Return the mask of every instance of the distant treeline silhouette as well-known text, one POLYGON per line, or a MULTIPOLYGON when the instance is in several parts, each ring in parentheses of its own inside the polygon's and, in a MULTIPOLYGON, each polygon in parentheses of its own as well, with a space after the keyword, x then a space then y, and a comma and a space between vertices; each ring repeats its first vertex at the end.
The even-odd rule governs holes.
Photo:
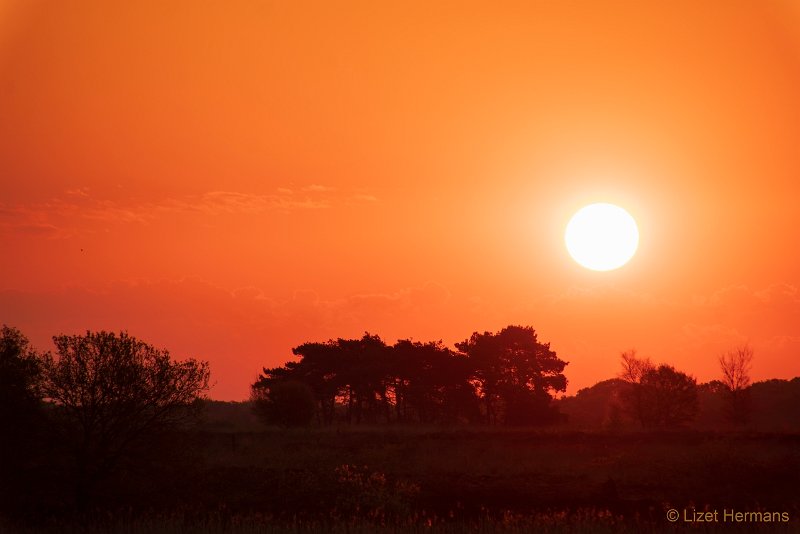
MULTIPOLYGON (((559 411, 564 402, 554 403, 554 393, 566 391, 567 379, 563 372, 568 362, 559 359, 548 343, 540 342, 533 327, 511 325, 495 333, 477 332, 451 349, 438 342, 417 342, 406 339, 389 346, 378 336, 367 333, 359 339, 336 339, 321 343, 305 343, 292 350, 299 359, 275 368, 265 368, 251 388, 251 400, 264 423, 285 426, 348 424, 474 424, 514 426, 546 425, 566 421, 569 414, 559 411)), ((656 364, 630 350, 621 354, 621 370, 610 397, 605 401, 604 427, 676 428, 692 424, 699 412, 701 394, 712 388, 722 407, 718 415, 719 421, 741 427, 750 421, 750 369, 753 357, 753 350, 746 345, 719 356, 722 380, 699 386, 695 378, 667 364, 656 364)))
POLYGON ((568 362, 559 359, 548 343, 541 343, 531 326, 509 326, 496 333, 475 333, 468 339, 455 345, 455 352, 439 342, 417 342, 405 339, 388 346, 380 337, 367 333, 360 339, 337 339, 322 343, 306 343, 294 348, 293 353, 300 359, 276 368, 266 368, 252 387, 252 401, 266 422, 286 426, 308 425, 313 420, 325 426, 339 421, 354 424, 399 423, 481 423, 491 425, 540 425, 559 421, 559 415, 552 405, 553 393, 566 391, 567 381, 563 371, 568 362))

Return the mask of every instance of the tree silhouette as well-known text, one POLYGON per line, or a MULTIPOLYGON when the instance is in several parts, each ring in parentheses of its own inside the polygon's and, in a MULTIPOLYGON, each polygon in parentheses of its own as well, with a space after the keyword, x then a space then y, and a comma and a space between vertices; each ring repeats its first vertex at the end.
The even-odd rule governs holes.
POLYGON ((696 416, 698 408, 697 385, 695 379, 671 366, 662 364, 656 368, 645 373, 640 385, 644 393, 645 419, 645 426, 662 427, 676 427, 690 421, 696 416))
POLYGON ((800 430, 800 410, 796 410, 800 403, 800 377, 796 377, 791 380, 771 379, 752 384, 748 390, 751 396, 753 416, 749 424, 754 428, 773 431, 787 431, 796 432, 800 430))
POLYGON ((619 377, 630 383, 639 383, 644 375, 646 373, 656 368, 649 358, 637 358, 635 348, 621 354, 621 360, 622 370, 619 377))
POLYGON ((208 388, 209 376, 208 364, 197 360, 173 361, 167 350, 159 350, 123 332, 118 335, 103 331, 71 336, 62 335, 53 337, 58 357, 47 354, 42 358, 42 394, 54 404, 62 440, 72 451, 75 463, 76 506, 84 510, 91 504, 92 492, 98 481, 109 474, 115 466, 138 446, 146 446, 156 433, 176 428, 196 416, 197 402, 208 388))
POLYGON ((3 325, 0 331, 0 428, 3 435, 0 439, 0 508, 12 510, 21 506, 20 502, 36 483, 31 480, 30 472, 38 462, 38 455, 45 455, 40 446, 43 423, 43 412, 39 385, 40 373, 39 356, 30 346, 28 340, 19 330, 3 325))
POLYGON ((30 346, 28 340, 19 330, 3 325, 0 331, 0 428, 16 430, 6 439, 0 440, 3 445, 8 445, 31 425, 34 419, 41 413, 41 393, 39 388, 40 364, 38 355, 30 346))
POLYGON ((634 350, 622 354, 622 363, 623 369, 621 376, 625 381, 627 387, 621 391, 621 396, 627 407, 628 413, 644 427, 651 428, 655 427, 666 428, 677 427, 693 419, 698 412, 698 389, 695 379, 669 365, 662 364, 656 367, 647 359, 637 359, 634 350))
POLYGON ((301 382, 309 386, 315 399, 317 418, 320 424, 331 424, 338 411, 342 420, 351 424, 390 422, 448 423, 475 420, 477 412, 477 399, 472 381, 472 371, 467 358, 448 349, 439 342, 423 343, 400 339, 394 346, 387 346, 379 337, 366 333, 363 337, 355 339, 337 339, 322 343, 305 343, 293 349, 293 353, 301 359, 277 368, 266 368, 252 387, 254 392, 266 391, 275 384, 289 380, 301 382))
POLYGON ((554 415, 550 408, 552 393, 566 390, 567 380, 563 372, 567 362, 559 359, 548 343, 540 343, 533 327, 509 326, 494 334, 487 332, 481 334, 476 332, 467 340, 456 344, 457 348, 468 356, 481 394, 487 423, 532 424, 551 422, 554 415))
POLYGON ((349 423, 359 424, 363 422, 373 423, 388 419, 390 411, 387 390, 390 373, 390 350, 379 336, 366 333, 361 339, 338 339, 336 343, 341 364, 338 376, 343 403, 346 407, 346 418, 349 423))
POLYGON ((397 421, 417 421, 423 423, 443 423, 466 422, 476 419, 478 412, 477 398, 474 386, 471 382, 471 372, 470 363, 466 357, 454 353, 439 342, 420 343, 409 340, 400 340, 392 347, 391 382, 397 421))
POLYGON ((254 386, 250 395, 257 415, 267 424, 274 424, 284 427, 296 427, 308 425, 314 418, 316 406, 316 400, 310 386, 305 383, 294 380, 284 380, 271 382, 268 386, 254 386))
POLYGON ((720 355, 719 362, 722 373, 722 383, 725 388, 727 407, 727 417, 733 424, 740 425, 747 423, 749 415, 749 387, 751 382, 750 373, 753 357, 753 349, 747 344, 720 355))
POLYGON ((266 385, 272 380, 283 378, 291 378, 305 383, 310 386, 317 401, 319 420, 321 424, 329 425, 333 422, 335 414, 336 400, 340 390, 343 386, 341 378, 341 362, 338 345, 334 342, 325 343, 306 343, 293 349, 293 353, 300 358, 300 362, 289 362, 282 368, 264 369, 264 373, 258 382, 262 382, 266 385))
POLYGON ((646 412, 645 397, 645 392, 641 384, 644 375, 656 369, 649 358, 637 358, 635 348, 621 354, 621 364, 622 368, 619 377, 627 383, 628 387, 624 388, 620 391, 620 396, 624 404, 624 408, 630 417, 644 425, 649 416, 646 412))
POLYGON ((296 362, 288 362, 281 368, 264 368, 262 374, 253 385, 254 389, 268 390, 275 382, 287 380, 303 382, 309 386, 316 401, 319 423, 331 424, 336 414, 337 403, 344 408, 344 418, 348 423, 375 422, 382 418, 387 419, 389 415, 388 382, 389 349, 379 337, 367 333, 360 339, 339 339, 321 343, 306 343, 294 348, 293 353, 301 359, 296 362))
POLYGON ((356 339, 340 338, 323 343, 306 343, 294 348, 293 353, 300 359, 276 368, 265 368, 252 387, 254 392, 267 391, 275 384, 289 380, 301 382, 309 386, 315 399, 318 423, 329 424, 337 417, 351 424, 390 422, 453 423, 478 421, 483 403, 484 420, 492 424, 538 424, 555 421, 557 414, 551 405, 552 393, 565 390, 567 382, 562 370, 568 363, 559 359, 549 345, 539 342, 532 327, 510 326, 497 333, 474 333, 471 338, 455 346, 462 352, 454 352, 439 342, 421 343, 406 339, 389 346, 378 336, 367 333, 356 339))

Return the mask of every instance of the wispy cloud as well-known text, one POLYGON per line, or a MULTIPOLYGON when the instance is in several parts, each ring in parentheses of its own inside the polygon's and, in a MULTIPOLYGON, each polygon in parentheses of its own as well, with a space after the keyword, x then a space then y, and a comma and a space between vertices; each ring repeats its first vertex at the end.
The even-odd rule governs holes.
POLYGON ((158 205, 151 206, 156 210, 168 212, 197 211, 211 215, 230 214, 257 214, 276 210, 287 211, 298 209, 322 209, 331 207, 331 202, 326 199, 296 198, 291 193, 265 194, 256 194, 228 191, 212 191, 199 196, 168 200, 158 205))
POLYGON ((590 286, 571 285, 559 293, 552 293, 546 296, 544 300, 551 305, 560 305, 573 303, 577 302, 582 304, 588 302, 606 302, 611 301, 632 303, 639 305, 659 305, 664 303, 649 293, 619 287, 612 284, 597 284, 590 286))
POLYGON ((302 188, 302 191, 307 192, 332 192, 336 190, 336 188, 328 186, 317 184, 312 184, 302 188))
POLYGON ((63 231, 55 225, 50 224, 24 223, 12 226, 17 233, 37 237, 57 238, 62 237, 63 231))
POLYGON ((102 221, 120 223, 144 223, 156 217, 155 205, 134 203, 127 205, 106 199, 94 199, 84 194, 75 194, 67 192, 64 196, 36 203, 9 205, 0 205, 0 231, 7 233, 33 233, 38 230, 39 235, 52 238, 63 238, 72 236, 76 233, 81 221, 96 222, 102 221))
POLYGON ((697 324, 691 323, 683 326, 680 335, 683 342, 690 345, 696 349, 711 348, 715 347, 719 349, 726 348, 747 342, 749 338, 735 328, 721 324, 697 324))
POLYGON ((362 193, 347 193, 328 186, 314 184, 300 188, 300 193, 288 188, 278 188, 271 194, 218 190, 196 195, 163 198, 156 201, 127 200, 115 200, 95 197, 88 188, 75 188, 64 192, 61 196, 34 203, 22 204, 0 204, 0 230, 4 233, 35 235, 51 238, 61 238, 73 235, 80 229, 86 230, 85 222, 115 224, 147 224, 161 218, 183 214, 202 214, 210 216, 218 216, 234 214, 253 215, 272 213, 288 213, 300 210, 320 210, 349 205, 353 199, 361 202, 378 200, 373 196, 362 193))
POLYGON ((67 190, 64 194, 68 196, 79 197, 89 197, 89 188, 84 187, 82 188, 78 188, 67 190))
POLYGON ((762 289, 754 289, 746 285, 735 285, 722 288, 707 296, 697 296, 693 297, 693 303, 698 306, 711 308, 737 306, 749 307, 766 304, 800 304, 800 291, 796 286, 786 283, 780 283, 771 285, 762 289))

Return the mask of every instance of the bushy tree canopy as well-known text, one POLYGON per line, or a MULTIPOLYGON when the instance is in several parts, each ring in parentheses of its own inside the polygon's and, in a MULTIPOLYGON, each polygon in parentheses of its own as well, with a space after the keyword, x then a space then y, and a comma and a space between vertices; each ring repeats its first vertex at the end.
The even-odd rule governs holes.
POLYGON ((158 349, 123 332, 118 334, 102 331, 70 336, 65 335, 55 336, 56 356, 48 354, 42 358, 41 390, 45 398, 54 403, 63 441, 73 450, 76 462, 77 498, 79 506, 85 506, 95 482, 107 474, 138 445, 159 432, 175 428, 195 415, 195 402, 208 390, 209 370, 208 363, 195 360, 173 361, 168 351, 158 349))
POLYGON ((548 343, 540 343, 533 327, 509 326, 496 333, 475 333, 468 339, 455 345, 459 350, 468 356, 481 392, 487 423, 492 424, 503 422, 509 424, 534 424, 551 422, 554 415, 549 409, 552 393, 566 391, 567 380, 563 372, 568 362, 559 359, 548 343))
POLYGON ((313 392, 319 423, 330 424, 339 408, 341 418, 350 423, 403 422, 454 422, 472 417, 477 408, 474 388, 470 382, 471 371, 466 357, 454 353, 439 343, 424 343, 402 340, 389 347, 380 337, 366 333, 361 338, 351 339, 340 338, 323 343, 305 343, 293 349, 299 360, 277 368, 265 368, 252 389, 260 396, 282 381, 296 381, 306 383, 313 392))
POLYGON ((37 353, 30 347, 28 339, 17 329, 4 325, 0 331, 0 428, 7 429, 14 429, 14 433, 18 433, 31 422, 32 418, 38 414, 40 407, 41 395, 39 384, 41 370, 37 353))
POLYGON ((565 390, 567 381, 562 371, 568 363, 559 359, 547 343, 540 343, 532 327, 510 326, 497 333, 474 334, 471 338, 455 346, 462 352, 450 350, 441 341, 424 343, 406 339, 389 346, 377 336, 368 334, 356 339, 337 339, 322 343, 305 343, 292 350, 299 360, 274 368, 265 368, 252 390, 265 392, 280 382, 292 380, 307 384, 314 395, 318 420, 321 424, 330 424, 336 415, 350 423, 403 422, 440 423, 479 422, 483 408, 483 420, 491 423, 520 424, 538 424, 552 422, 556 415, 550 404, 552 393, 565 390))
POLYGON ((621 396, 628 414, 645 427, 654 427, 667 428, 680 426, 694 419, 698 410, 698 387, 695 379, 671 366, 663 364, 656 366, 647 359, 637 358, 633 350, 622 354, 622 371, 620 376, 626 383, 621 396))

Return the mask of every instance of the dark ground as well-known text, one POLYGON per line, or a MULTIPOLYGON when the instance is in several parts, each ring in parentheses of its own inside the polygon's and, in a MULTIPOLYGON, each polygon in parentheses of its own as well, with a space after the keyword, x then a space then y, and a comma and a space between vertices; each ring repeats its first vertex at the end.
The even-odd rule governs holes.
MULTIPOLYGON (((69 516, 68 482, 56 480, 48 488, 38 487, 27 503, 27 525, 37 525, 33 531, 58 532, 88 524, 90 532, 289 532, 327 530, 367 532, 383 529, 387 531, 640 532, 682 531, 701 532, 800 532, 800 433, 780 433, 679 431, 675 432, 583 432, 560 430, 457 428, 342 427, 325 429, 245 431, 204 430, 172 436, 156 456, 129 465, 99 488, 95 502, 97 511, 87 523, 69 516), (786 513, 789 521, 764 522, 764 516, 748 516, 749 521, 724 520, 725 511, 786 513), (717 522, 686 522, 698 511, 716 511, 717 522), (667 510, 678 509, 681 518, 673 524, 667 520, 667 510)), ((21 530, 20 523, 5 522, 7 531, 21 530)))

